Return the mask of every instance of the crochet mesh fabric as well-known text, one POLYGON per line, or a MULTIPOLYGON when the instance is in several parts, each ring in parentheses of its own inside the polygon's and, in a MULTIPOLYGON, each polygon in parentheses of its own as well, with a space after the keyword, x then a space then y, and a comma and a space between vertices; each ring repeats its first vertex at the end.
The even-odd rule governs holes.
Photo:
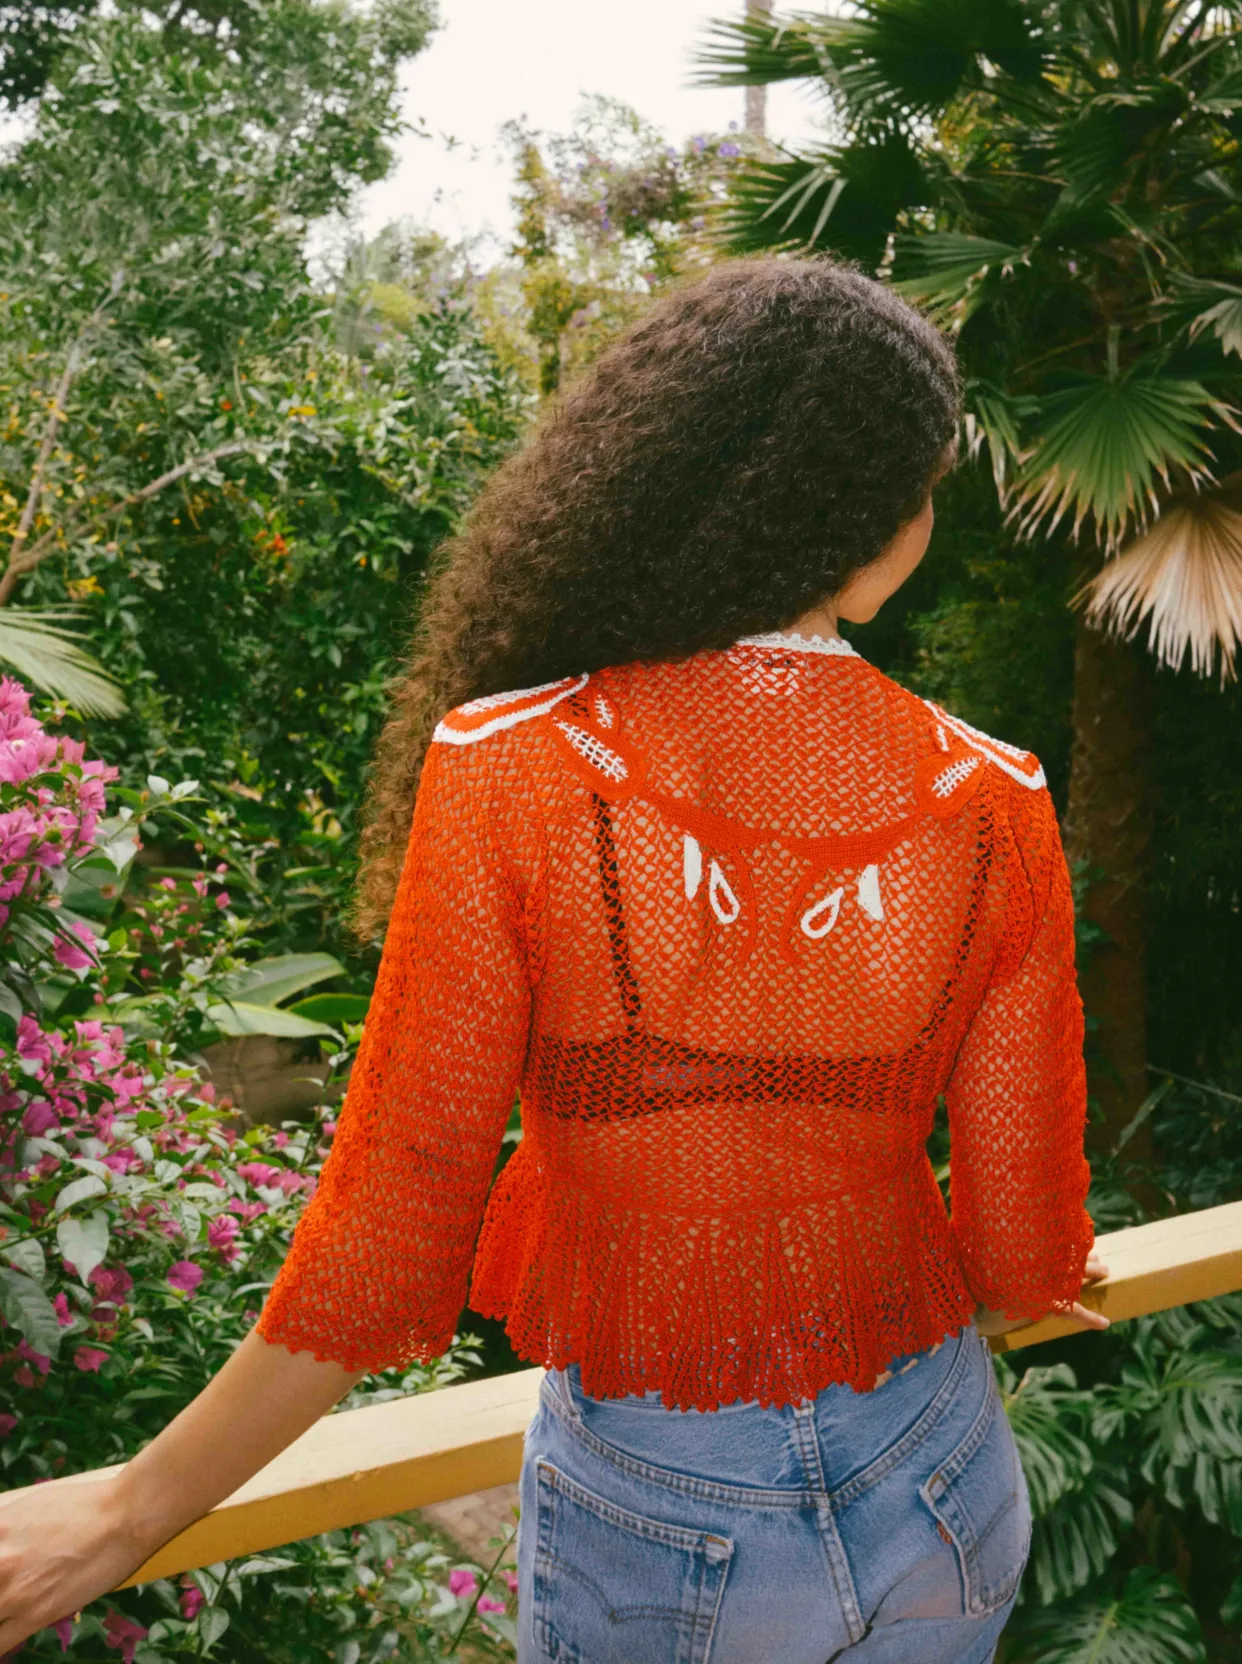
POLYGON ((1077 1297, 1093 1232, 1085 1209, 1083 1021, 1075 980, 1071 892, 1053 807, 1036 759, 982 735, 899 687, 841 644, 774 635, 676 662, 630 665, 464 706, 441 722, 423 772, 406 862, 367 1025, 331 1153, 259 1323, 264 1337, 359 1370, 436 1357, 448 1347, 463 1306, 501 1318, 518 1354, 549 1367, 579 1362, 584 1391, 601 1398, 658 1388, 666 1405, 707 1409, 739 1399, 782 1405, 841 1381, 865 1391, 897 1356, 926 1348, 965 1324, 979 1303, 1028 1319, 1077 1297), (951 1141, 951 1223, 925 1150, 939 1093, 947 1100, 951 1141), (521 1094, 523 1138, 488 1195, 514 1094, 521 1094))

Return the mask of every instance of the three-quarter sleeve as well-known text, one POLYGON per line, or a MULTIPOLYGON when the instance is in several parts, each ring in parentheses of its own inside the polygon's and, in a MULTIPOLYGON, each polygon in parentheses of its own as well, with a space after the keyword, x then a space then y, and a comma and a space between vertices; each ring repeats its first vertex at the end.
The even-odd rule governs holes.
POLYGON ((1014 842, 1008 923, 991 984, 970 1025, 946 1092, 950 1126, 952 1228, 965 1281, 978 1302, 1012 1319, 1035 1319, 1078 1297, 1094 1228, 1084 1206, 1091 1175, 1084 1153, 1086 1085, 1083 1051, 1084 1019, 1075 973, 1074 916, 1070 881, 1050 794, 1015 786, 1009 791, 1014 842))
POLYGON ((257 1326, 266 1340, 359 1370, 434 1359, 447 1349, 466 1298, 476 1238, 525 1054, 530 1000, 523 927, 523 884, 496 836, 497 792, 485 745, 462 747, 435 744, 424 767, 400 884, 365 1029, 330 1154, 257 1326))

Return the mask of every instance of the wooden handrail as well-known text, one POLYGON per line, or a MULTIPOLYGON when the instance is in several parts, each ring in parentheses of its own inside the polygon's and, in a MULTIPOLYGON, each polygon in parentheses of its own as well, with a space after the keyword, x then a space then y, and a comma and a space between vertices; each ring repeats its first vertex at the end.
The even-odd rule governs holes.
MULTIPOLYGON (((520 1471, 524 1431, 535 1413, 542 1368, 534 1368, 324 1418, 240 1489, 158 1551, 129 1581, 139 1583, 162 1577, 516 1480, 520 1471)), ((1123 1230, 1100 1238, 1097 1246, 1110 1271, 1108 1279, 1084 1292, 1083 1301, 1117 1321, 1242 1289, 1242 1202, 1123 1230)), ((1050 1318, 992 1341, 994 1351, 1008 1353, 1073 1331, 1073 1324, 1050 1318)), ((89 1485, 116 1469, 103 1469, 53 1482, 83 1488, 83 1504, 89 1504, 89 1485)))

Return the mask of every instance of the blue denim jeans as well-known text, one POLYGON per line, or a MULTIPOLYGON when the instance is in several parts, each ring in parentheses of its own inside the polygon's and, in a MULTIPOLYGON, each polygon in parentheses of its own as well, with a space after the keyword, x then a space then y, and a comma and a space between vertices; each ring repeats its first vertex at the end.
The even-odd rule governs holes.
POLYGON ((520 1664, 829 1664, 987 1664, 1014 1602, 1030 1542, 1030 1501, 986 1344, 971 1324, 867 1394, 833 1385, 808 1402, 772 1410, 742 1401, 709 1412, 668 1410, 655 1392, 602 1401, 583 1394, 577 1365, 544 1374, 539 1408, 525 1435, 518 1536, 520 1664))

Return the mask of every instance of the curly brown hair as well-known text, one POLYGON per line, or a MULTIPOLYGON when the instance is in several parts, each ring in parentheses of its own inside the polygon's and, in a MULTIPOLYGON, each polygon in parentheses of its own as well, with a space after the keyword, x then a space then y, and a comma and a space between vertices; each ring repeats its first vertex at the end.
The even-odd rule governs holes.
POLYGON ((956 439, 961 390, 953 353, 936 329, 884 285, 827 258, 728 261, 665 295, 604 352, 569 392, 545 410, 527 443, 495 472, 430 576, 406 669, 393 688, 392 714, 379 742, 362 845, 363 866, 354 923, 364 937, 383 928, 399 878, 422 760, 438 717, 466 700, 639 659, 669 659, 732 644, 739 636, 779 629, 841 589, 920 510, 956 439))

